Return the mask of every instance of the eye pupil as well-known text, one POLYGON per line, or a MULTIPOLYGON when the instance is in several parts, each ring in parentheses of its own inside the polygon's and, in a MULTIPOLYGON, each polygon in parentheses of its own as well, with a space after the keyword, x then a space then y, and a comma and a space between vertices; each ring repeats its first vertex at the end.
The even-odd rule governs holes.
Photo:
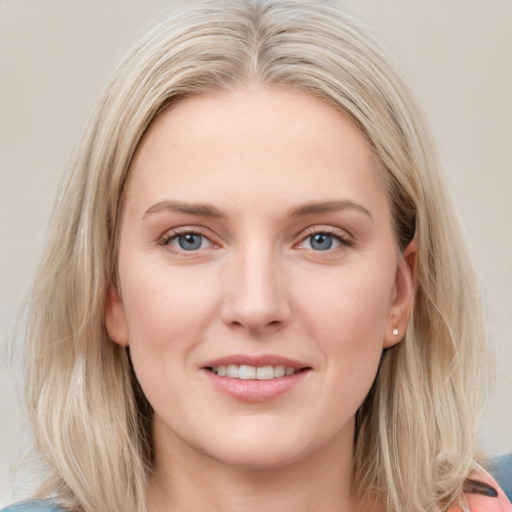
POLYGON ((200 249, 202 242, 202 236, 197 234, 187 233, 178 237, 178 242, 180 247, 184 250, 191 250, 200 249))
POLYGON ((333 243, 333 239, 332 235, 321 233, 317 233, 311 237, 311 247, 315 250, 319 250, 319 251, 331 249, 333 243))

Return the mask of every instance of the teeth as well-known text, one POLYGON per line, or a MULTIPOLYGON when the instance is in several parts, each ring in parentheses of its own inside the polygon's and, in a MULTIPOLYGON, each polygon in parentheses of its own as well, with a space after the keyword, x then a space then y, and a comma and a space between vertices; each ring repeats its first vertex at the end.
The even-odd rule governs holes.
POLYGON ((247 380, 256 378, 256 368, 252 366, 242 365, 239 367, 238 378, 240 379, 247 380))
POLYGON ((291 367, 286 367, 283 365, 257 367, 246 365, 236 365, 232 364, 227 366, 223 365, 211 368, 212 372, 220 376, 226 376, 232 378, 236 378, 244 380, 268 380, 293 375, 297 370, 291 367))
MULTIPOLYGON (((283 377, 285 374, 286 370, 285 366, 279 365, 281 366, 275 366, 274 369, 274 377, 276 378, 283 377)), ((293 370, 293 368, 290 369, 293 370)))
POLYGON ((239 378, 239 367, 236 365, 229 365, 228 367, 227 365, 227 369, 226 373, 227 377, 235 378, 239 378))
POLYGON ((275 376, 274 366, 266 366, 264 367, 258 367, 256 370, 256 376, 257 380, 269 380, 274 378, 275 376))

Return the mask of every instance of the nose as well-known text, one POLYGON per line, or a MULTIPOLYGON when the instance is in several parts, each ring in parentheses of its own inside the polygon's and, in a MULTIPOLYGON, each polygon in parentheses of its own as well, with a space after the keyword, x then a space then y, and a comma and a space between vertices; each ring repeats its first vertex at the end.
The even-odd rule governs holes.
POLYGON ((288 324, 291 318, 290 293, 282 267, 282 262, 269 251, 247 251, 233 258, 228 270, 226 292, 222 307, 222 320, 232 328, 243 329, 253 335, 261 335, 279 330, 288 324))

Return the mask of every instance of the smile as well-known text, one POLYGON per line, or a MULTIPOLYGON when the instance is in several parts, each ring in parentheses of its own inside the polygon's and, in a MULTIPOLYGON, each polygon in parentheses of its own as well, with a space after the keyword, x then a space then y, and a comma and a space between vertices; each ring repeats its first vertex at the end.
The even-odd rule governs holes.
POLYGON ((244 380, 269 380, 293 375, 302 370, 296 368, 279 365, 274 366, 270 365, 264 366, 256 366, 231 364, 229 365, 220 365, 208 369, 219 376, 244 380))
POLYGON ((300 361, 272 354, 251 355, 245 354, 233 354, 205 362, 201 367, 202 373, 215 389, 235 400, 247 402, 263 402, 275 399, 281 395, 289 393, 303 382, 308 381, 313 373, 313 368, 304 361, 300 361))

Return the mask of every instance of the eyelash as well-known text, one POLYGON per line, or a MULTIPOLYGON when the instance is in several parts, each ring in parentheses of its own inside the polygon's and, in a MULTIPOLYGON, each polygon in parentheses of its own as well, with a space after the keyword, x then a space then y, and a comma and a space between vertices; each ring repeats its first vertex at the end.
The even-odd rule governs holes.
POLYGON ((197 228, 185 228, 183 229, 175 229, 169 232, 167 232, 159 239, 158 244, 162 246, 167 250, 172 253, 184 257, 194 257, 199 250, 190 250, 180 249, 176 248, 169 243, 176 239, 177 239, 181 236, 190 235, 194 235, 202 237, 205 240, 211 245, 216 245, 201 229, 197 228))
MULTIPOLYGON (((327 235, 333 237, 341 246, 350 247, 354 246, 354 240, 345 235, 345 236, 341 234, 338 230, 327 228, 322 228, 314 227, 302 237, 300 244, 311 238, 316 235, 327 235)), ((316 252, 331 252, 337 248, 321 251, 313 251, 316 252)))
MULTIPOLYGON (((177 249, 169 243, 181 236, 190 235, 200 236, 211 245, 216 245, 200 228, 185 228, 183 229, 175 229, 166 233, 159 239, 158 244, 162 246, 170 252, 185 257, 194 257, 200 249, 193 250, 177 249)), ((330 236, 342 246, 347 247, 353 247, 354 241, 347 236, 340 234, 340 232, 334 229, 314 227, 304 234, 299 243, 294 246, 297 246, 316 235, 325 235, 330 236)), ((331 253, 338 248, 329 248, 325 250, 315 250, 310 248, 308 249, 316 253, 331 253)))

